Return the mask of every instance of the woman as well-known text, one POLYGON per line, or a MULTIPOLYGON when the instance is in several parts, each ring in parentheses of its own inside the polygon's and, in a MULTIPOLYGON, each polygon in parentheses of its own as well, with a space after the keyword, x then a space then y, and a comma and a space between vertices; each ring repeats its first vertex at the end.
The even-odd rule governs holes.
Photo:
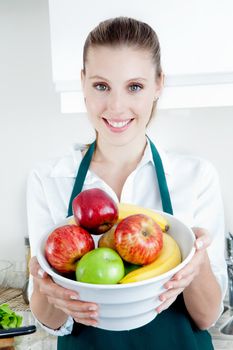
POLYGON ((191 262, 164 285, 166 291, 160 295, 161 305, 154 311, 160 314, 149 324, 131 331, 112 332, 98 329, 98 305, 79 301, 79 294, 56 285, 41 269, 35 257, 31 259, 30 268, 33 279, 33 290, 30 302, 31 310, 39 322, 50 332, 58 335, 58 349, 160 349, 213 349, 210 336, 207 330, 218 318, 222 310, 222 303, 226 288, 226 270, 224 258, 224 230, 221 197, 216 172, 209 163, 198 158, 166 153, 156 147, 146 136, 146 130, 163 87, 163 74, 160 62, 160 46, 155 32, 146 24, 130 18, 121 17, 101 22, 87 37, 83 55, 83 69, 81 73, 84 97, 89 118, 96 132, 96 140, 89 149, 86 145, 78 145, 73 154, 37 168, 30 174, 28 186, 28 216, 31 245, 33 255, 40 235, 72 213, 70 209, 73 198, 83 189, 98 187, 103 189, 111 195, 115 201, 129 202, 146 207, 163 210, 175 215, 192 227, 196 237, 196 252, 191 262), (160 187, 161 179, 165 182, 164 188, 160 187), (82 177, 77 169, 81 169, 82 177))

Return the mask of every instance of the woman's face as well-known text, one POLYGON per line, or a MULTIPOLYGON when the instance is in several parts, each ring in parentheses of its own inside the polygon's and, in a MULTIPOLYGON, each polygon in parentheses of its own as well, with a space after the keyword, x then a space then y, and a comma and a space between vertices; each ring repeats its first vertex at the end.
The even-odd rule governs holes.
POLYGON ((144 136, 151 114, 154 99, 159 95, 162 85, 162 80, 156 83, 155 74, 155 68, 150 55, 147 51, 125 46, 115 47, 103 47, 99 46, 94 48, 89 48, 87 59, 85 76, 82 71, 82 82, 87 111, 91 122, 97 132, 98 138, 102 137, 108 142, 121 144, 129 141, 136 137, 144 136))

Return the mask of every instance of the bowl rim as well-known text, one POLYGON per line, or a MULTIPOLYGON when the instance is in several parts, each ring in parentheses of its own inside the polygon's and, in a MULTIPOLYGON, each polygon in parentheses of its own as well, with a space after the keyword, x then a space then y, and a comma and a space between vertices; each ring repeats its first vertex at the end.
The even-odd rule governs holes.
MULTIPOLYGON (((52 228, 45 234, 40 238, 38 246, 37 255, 37 259, 43 270, 47 273, 53 278, 57 279, 61 282, 67 283, 69 281, 70 286, 65 288, 73 287, 72 286, 76 287, 80 286, 82 288, 84 287, 88 289, 115 289, 113 290, 119 289, 132 288, 138 286, 149 285, 164 279, 175 274, 179 270, 183 268, 192 258, 196 250, 194 245, 187 256, 182 262, 172 269, 158 276, 152 277, 152 278, 141 281, 122 284, 118 283, 119 284, 98 284, 86 283, 73 280, 67 278, 54 271, 51 266, 48 270, 47 266, 48 262, 47 262, 45 257, 41 251, 41 247, 43 242, 49 234, 56 228, 66 224, 74 217, 70 216, 52 228)), ((151 209, 152 210, 159 214, 174 218, 180 223, 186 227, 190 234, 191 238, 194 244, 195 239, 194 231, 183 222, 179 219, 173 215, 166 213, 162 211, 151 209)))

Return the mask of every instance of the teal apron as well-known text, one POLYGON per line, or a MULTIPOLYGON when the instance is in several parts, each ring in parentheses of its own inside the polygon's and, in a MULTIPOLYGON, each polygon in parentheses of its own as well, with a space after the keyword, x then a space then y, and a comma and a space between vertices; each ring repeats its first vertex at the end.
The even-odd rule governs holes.
MULTIPOLYGON (((61 337, 58 337, 58 350, 126 350, 138 349, 143 350, 214 350, 210 335, 207 331, 201 331, 194 323, 189 315, 185 306, 182 293, 180 294, 172 305, 157 316, 154 320, 142 327, 128 331, 110 331, 99 329, 95 327, 74 323, 72 334, 61 337)), ((161 159, 158 152, 153 143, 149 139, 151 148, 159 186, 163 209, 163 211, 172 214, 173 212, 169 193, 161 159)), ((95 142, 90 145, 80 165, 70 200, 67 217, 73 215, 72 210, 72 201, 82 190, 85 179, 95 148, 95 142)))

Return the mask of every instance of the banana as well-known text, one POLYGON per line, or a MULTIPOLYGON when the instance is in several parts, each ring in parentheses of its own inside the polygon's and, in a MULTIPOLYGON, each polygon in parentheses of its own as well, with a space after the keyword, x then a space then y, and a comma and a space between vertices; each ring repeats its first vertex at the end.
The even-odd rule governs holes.
POLYGON ((75 218, 74 220, 74 216, 73 216, 68 220, 67 224, 70 225, 76 225, 75 218))
POLYGON ((164 233, 163 236, 163 247, 159 255, 155 260, 155 261, 149 264, 139 268, 129 273, 122 278, 119 282, 120 284, 136 282, 148 279, 162 274, 170 270, 176 266, 181 262, 181 253, 179 248, 175 240, 168 234, 164 233))
POLYGON ((136 205, 125 203, 118 203, 119 215, 118 222, 130 215, 138 214, 142 214, 150 216, 161 228, 163 232, 167 232, 169 228, 169 224, 165 218, 160 214, 150 209, 144 208, 136 205))

